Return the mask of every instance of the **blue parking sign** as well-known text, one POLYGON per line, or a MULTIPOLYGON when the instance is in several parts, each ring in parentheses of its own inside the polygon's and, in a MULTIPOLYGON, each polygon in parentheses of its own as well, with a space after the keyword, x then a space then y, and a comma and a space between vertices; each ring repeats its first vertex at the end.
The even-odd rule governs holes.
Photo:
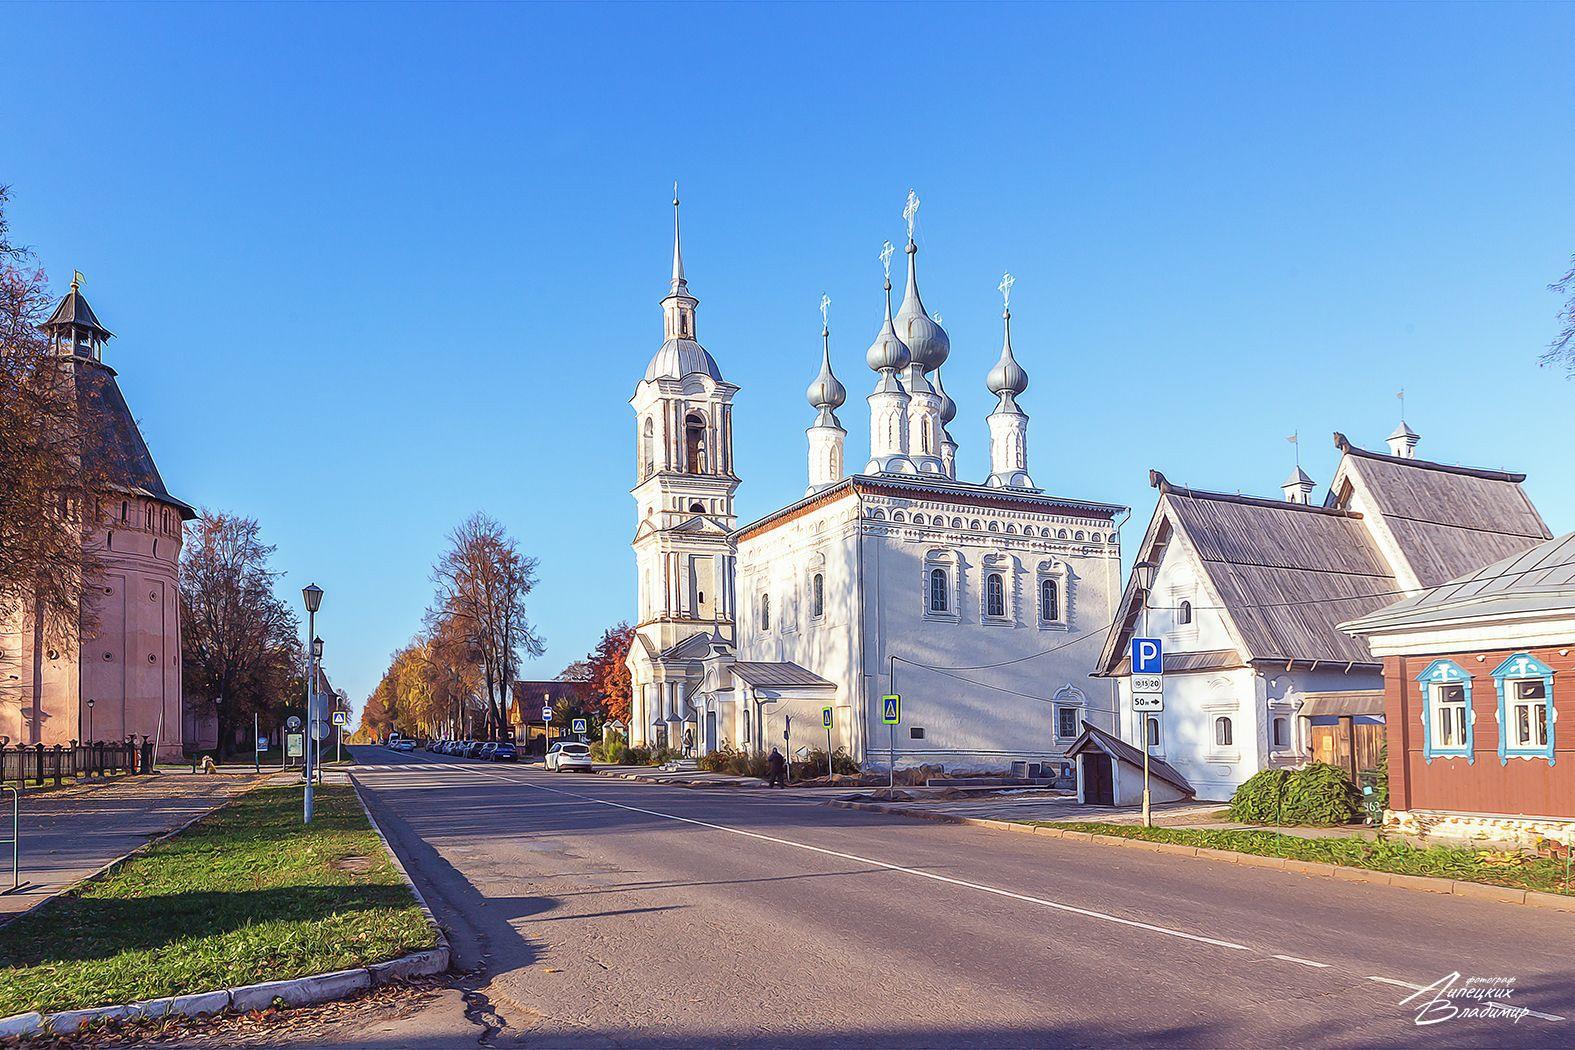
POLYGON ((1135 675, 1157 675, 1163 672, 1163 662, 1162 643, 1160 639, 1134 637, 1131 641, 1131 673, 1135 675))

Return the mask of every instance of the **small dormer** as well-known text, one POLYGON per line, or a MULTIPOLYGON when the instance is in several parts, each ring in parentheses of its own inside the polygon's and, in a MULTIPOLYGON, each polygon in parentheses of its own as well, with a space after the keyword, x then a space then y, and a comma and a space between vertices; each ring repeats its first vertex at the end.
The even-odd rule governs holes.
POLYGON ((1403 418, 1397 427, 1387 440, 1390 454, 1398 458, 1414 459, 1416 446, 1419 442, 1419 435, 1410 428, 1403 418))
POLYGON ((1286 500, 1292 504, 1309 505, 1311 495, 1316 485, 1312 478, 1298 465, 1285 483, 1281 486, 1286 500))

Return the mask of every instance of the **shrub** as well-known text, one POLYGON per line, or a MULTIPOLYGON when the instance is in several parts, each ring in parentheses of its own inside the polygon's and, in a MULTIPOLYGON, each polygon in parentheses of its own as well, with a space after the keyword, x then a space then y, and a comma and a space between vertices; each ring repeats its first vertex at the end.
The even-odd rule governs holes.
MULTIPOLYGON (((792 776, 794 780, 812 779, 825 776, 827 768, 827 755, 824 749, 811 749, 803 757, 793 761, 792 776)), ((857 775, 860 771, 859 764, 853 760, 845 749, 839 748, 832 755, 832 771, 839 775, 857 775)))
POLYGON ((625 748, 621 761, 622 765, 640 766, 649 765, 651 758, 650 748, 639 746, 625 748))
POLYGON ((682 757, 681 751, 671 747, 662 747, 652 750, 646 765, 660 765, 677 760, 682 757))
POLYGON ((1315 762, 1291 773, 1286 784, 1281 814, 1283 823, 1303 825, 1338 825, 1352 823, 1362 813, 1362 796, 1343 770, 1329 764, 1315 762))
POLYGON ((1288 772, 1281 769, 1265 769, 1256 774, 1237 788, 1229 804, 1230 819, 1237 822, 1259 824, 1281 824, 1281 812, 1288 772))
POLYGON ((590 744, 590 753, 593 761, 614 764, 623 764, 627 748, 623 735, 616 733, 612 733, 604 740, 599 740, 590 744))
POLYGON ((1361 795, 1341 769, 1324 763, 1315 763, 1293 771, 1274 769, 1260 771, 1239 787, 1231 799, 1229 811, 1232 820, 1245 823, 1289 825, 1338 825, 1352 822, 1361 813, 1361 795))
POLYGON ((742 754, 730 745, 726 745, 701 756, 697 761, 698 766, 703 770, 711 772, 730 772, 730 765, 742 754))

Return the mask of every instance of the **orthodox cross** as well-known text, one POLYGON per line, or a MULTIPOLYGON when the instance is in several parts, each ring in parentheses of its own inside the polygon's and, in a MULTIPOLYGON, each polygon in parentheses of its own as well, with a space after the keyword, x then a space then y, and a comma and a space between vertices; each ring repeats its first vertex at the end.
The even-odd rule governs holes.
POLYGON ((823 320, 823 328, 829 330, 829 308, 831 301, 828 295, 823 293, 819 305, 823 320))
POLYGON ((882 262, 886 277, 889 281, 890 273, 890 261, 895 249, 889 240, 884 242, 881 250, 879 256, 882 262))
POLYGON ((1009 309, 1009 299, 1012 287, 1017 279, 1007 271, 998 286, 998 290, 1003 294, 1003 307, 1009 309))
POLYGON ((910 189, 904 206, 902 210, 902 215, 907 227, 908 239, 912 242, 914 232, 916 216, 921 202, 914 190, 910 189))

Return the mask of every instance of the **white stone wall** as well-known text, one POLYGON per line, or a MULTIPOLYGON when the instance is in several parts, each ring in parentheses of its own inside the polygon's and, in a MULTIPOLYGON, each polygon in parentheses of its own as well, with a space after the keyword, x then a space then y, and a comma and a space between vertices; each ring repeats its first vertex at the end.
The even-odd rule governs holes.
POLYGON ((889 734, 880 720, 880 697, 891 690, 891 656, 898 657, 895 689, 902 697, 903 721, 896 735, 897 764, 937 763, 951 768, 1002 769, 1015 759, 1059 759, 1072 736, 1056 736, 1055 706, 1080 706, 1083 717, 1105 729, 1115 728, 1113 684, 1089 677, 1112 616, 1120 585, 1119 548, 1113 525, 1055 511, 1005 511, 947 500, 851 494, 739 542, 740 661, 793 661, 838 684, 838 717, 849 716, 846 742, 851 752, 872 767, 886 766, 889 734), (1037 586, 1042 572, 1061 582, 1062 619, 1052 624, 1040 624, 1037 586), (951 597, 945 615, 929 613, 927 574, 932 566, 947 571, 951 597), (1006 616, 985 615, 984 576, 1000 570, 1006 583, 1006 616), (826 573, 824 616, 811 616, 809 589, 815 568, 826 573), (763 594, 771 595, 771 627, 763 628, 758 611, 763 594), (1023 661, 1060 645, 1059 651, 1023 661))

